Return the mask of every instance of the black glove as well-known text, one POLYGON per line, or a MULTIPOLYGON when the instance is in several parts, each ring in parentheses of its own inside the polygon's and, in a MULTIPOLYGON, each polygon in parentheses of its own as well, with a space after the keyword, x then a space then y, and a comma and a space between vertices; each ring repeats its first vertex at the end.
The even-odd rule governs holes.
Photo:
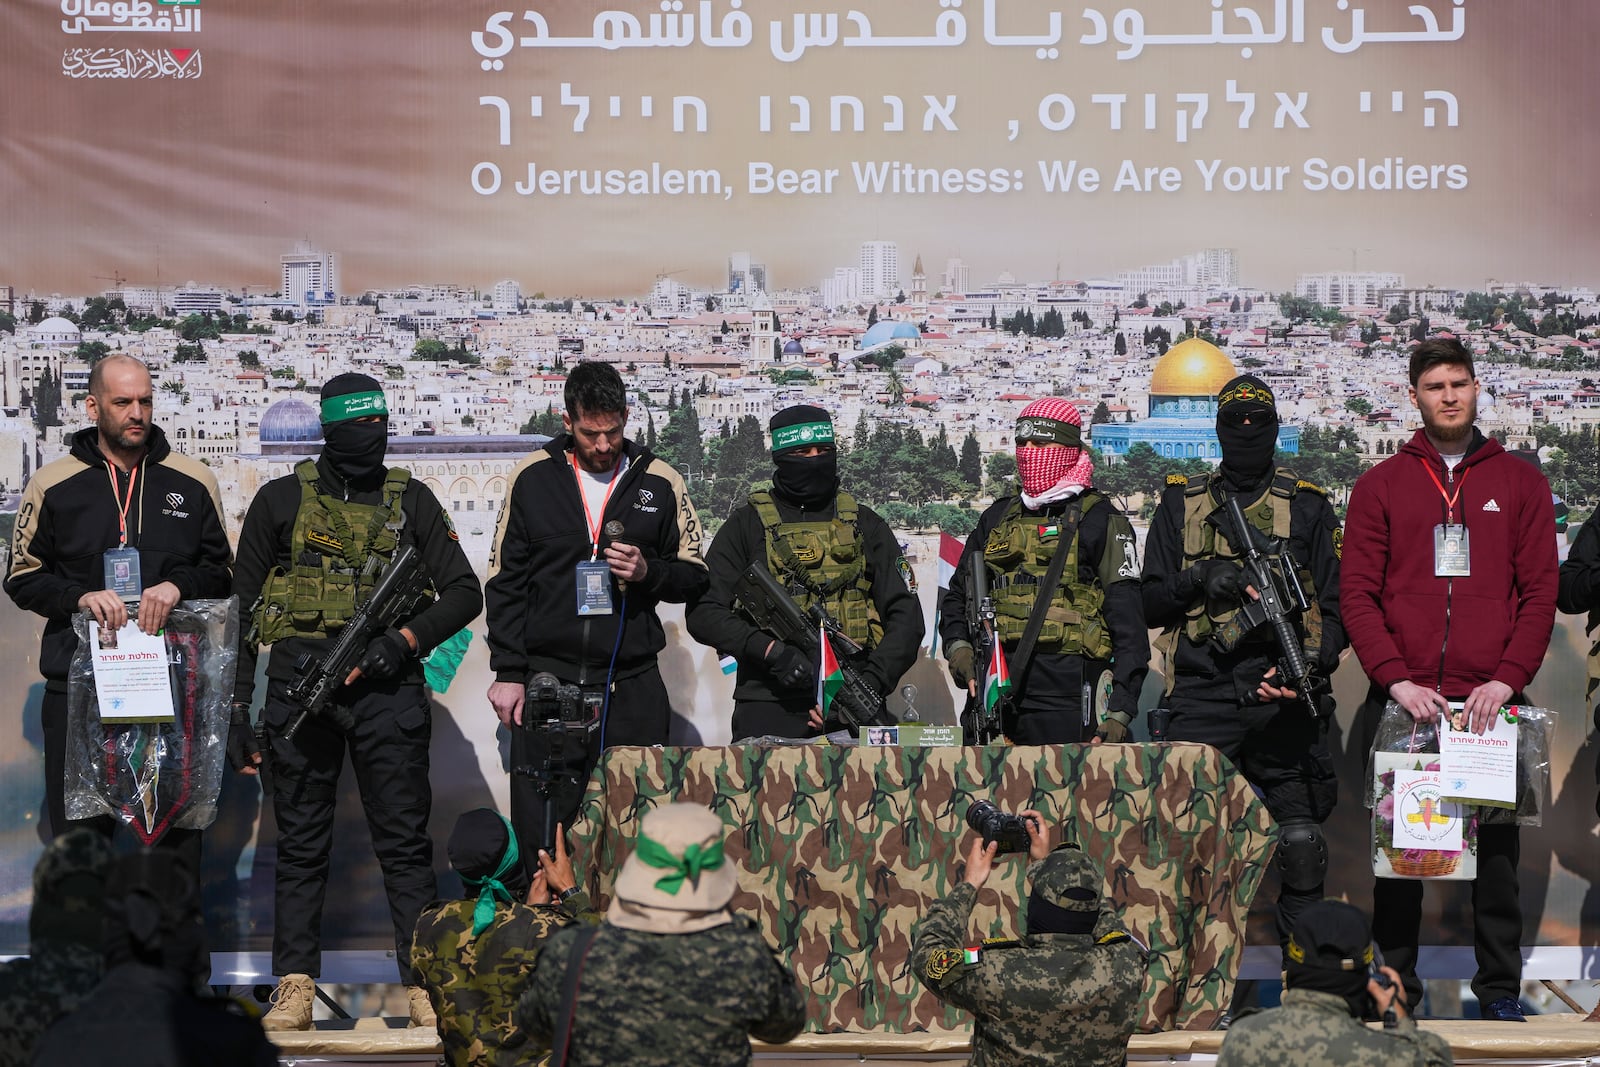
POLYGON ((392 678, 399 674, 413 654, 405 637, 396 628, 391 628, 369 641, 362 658, 357 665, 363 677, 376 681, 392 678))
POLYGON ((233 703, 230 710, 229 729, 226 745, 226 755, 230 766, 237 770, 255 766, 260 749, 255 740, 249 712, 249 705, 242 703, 233 703))
POLYGON ((1192 570, 1196 583, 1203 590, 1207 600, 1242 600, 1245 596, 1245 584, 1242 567, 1226 560, 1208 560, 1195 564, 1192 570))
POLYGON ((807 656, 794 646, 778 641, 767 655, 767 664, 778 686, 787 689, 807 689, 815 686, 817 668, 807 656))
POLYGON ((975 676, 975 651, 972 645, 962 641, 947 647, 947 656, 948 668, 953 679, 959 688, 964 691, 968 689, 975 676))
POLYGON ((1131 719, 1123 712, 1108 712, 1107 716, 1100 726, 1095 735, 1098 740, 1105 743, 1120 744, 1127 743, 1131 737, 1130 725, 1131 719))

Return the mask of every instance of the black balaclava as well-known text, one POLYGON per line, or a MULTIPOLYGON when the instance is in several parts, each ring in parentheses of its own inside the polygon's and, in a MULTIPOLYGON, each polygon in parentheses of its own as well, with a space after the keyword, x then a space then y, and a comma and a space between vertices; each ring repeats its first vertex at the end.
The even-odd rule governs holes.
POLYGON ((1229 381, 1219 393, 1216 429, 1222 452, 1219 474, 1226 489, 1238 492, 1250 491, 1264 484, 1273 467, 1279 426, 1273 393, 1264 382, 1252 375, 1242 375, 1229 381), (1252 415, 1250 425, 1239 425, 1236 420, 1243 412, 1252 415))
POLYGON ((351 488, 372 489, 381 484, 385 471, 388 421, 386 405, 380 384, 370 376, 351 372, 335 376, 324 385, 321 392, 321 418, 325 443, 322 454, 351 488), (380 421, 363 423, 355 420, 367 416, 380 416, 380 421))
POLYGON ((1359 1018, 1365 1010, 1368 996, 1367 983, 1373 958, 1370 928, 1363 913, 1352 905, 1337 901, 1322 900, 1308 905, 1297 920, 1286 950, 1285 976, 1287 987, 1331 994, 1344 998, 1352 1016, 1359 1018))
POLYGON ((810 405, 794 405, 775 414, 769 424, 775 468, 774 487, 777 492, 806 510, 821 510, 833 503, 838 491, 837 453, 831 450, 817 456, 803 457, 795 454, 798 449, 812 445, 836 445, 831 418, 823 409, 810 405))
MULTIPOLYGON (((462 877, 466 898, 475 899, 481 895, 484 881, 494 877, 501 868, 514 836, 503 817, 491 809, 480 808, 467 811, 460 816, 447 842, 447 855, 452 868, 462 877)), ((513 901, 520 902, 525 898, 529 888, 529 879, 523 864, 519 862, 496 879, 510 895, 513 901)))
POLYGON ((1043 862, 1033 878, 1026 916, 1027 934, 1088 934, 1098 923, 1103 902, 1103 873, 1093 859, 1074 844, 1059 845, 1043 862))

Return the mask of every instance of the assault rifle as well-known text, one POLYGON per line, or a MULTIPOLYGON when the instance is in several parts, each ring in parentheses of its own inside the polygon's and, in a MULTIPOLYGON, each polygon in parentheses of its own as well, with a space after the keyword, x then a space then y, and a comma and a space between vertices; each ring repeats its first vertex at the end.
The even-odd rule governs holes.
POLYGON ((1280 650, 1279 680, 1294 691, 1315 720, 1322 712, 1311 690, 1317 686, 1292 618, 1310 608, 1310 602, 1298 577, 1296 561, 1283 541, 1269 539, 1249 525, 1235 496, 1206 517, 1240 555, 1246 583, 1258 593, 1258 600, 1242 594, 1242 604, 1236 618, 1225 625, 1241 638, 1263 624, 1270 624, 1280 650))
POLYGON ((300 707, 281 736, 291 741, 308 716, 325 714, 353 669, 360 665, 365 648, 373 638, 406 619, 428 584, 415 545, 407 544, 400 548, 383 572, 378 583, 340 631, 332 646, 318 659, 310 653, 303 654, 295 664, 296 680, 286 695, 300 707))
POLYGON ((817 602, 805 611, 759 560, 751 563, 736 582, 734 593, 736 600, 758 628, 782 641, 802 649, 810 647, 821 631, 838 656, 843 685, 836 694, 829 709, 854 730, 862 726, 894 725, 897 720, 888 713, 883 697, 850 660, 865 650, 843 633, 837 621, 817 602))
POLYGON ((1002 737, 1002 712, 1010 697, 1007 691, 991 710, 985 708, 987 676, 997 638, 995 630, 996 611, 988 585, 987 567, 982 551, 969 552, 969 578, 967 602, 967 621, 974 648, 974 674, 977 692, 969 693, 959 719, 963 734, 963 743, 970 745, 989 745, 1002 737))

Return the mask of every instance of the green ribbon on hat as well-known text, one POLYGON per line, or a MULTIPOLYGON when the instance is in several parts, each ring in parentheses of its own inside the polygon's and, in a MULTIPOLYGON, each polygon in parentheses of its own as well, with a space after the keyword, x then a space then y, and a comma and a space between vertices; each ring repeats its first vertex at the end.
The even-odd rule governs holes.
POLYGON ((720 869, 724 863, 724 849, 722 840, 705 846, 695 843, 688 845, 681 858, 653 839, 640 834, 635 854, 646 865, 671 872, 654 882, 655 888, 671 895, 676 895, 686 879, 697 889, 700 877, 705 871, 720 869))

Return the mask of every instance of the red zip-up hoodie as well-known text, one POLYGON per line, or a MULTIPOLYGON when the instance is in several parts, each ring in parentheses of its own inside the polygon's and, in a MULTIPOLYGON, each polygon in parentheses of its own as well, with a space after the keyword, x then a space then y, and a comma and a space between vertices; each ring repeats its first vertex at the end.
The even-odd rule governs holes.
POLYGON ((1540 666, 1552 632, 1558 583, 1553 503, 1547 480, 1534 466, 1505 452, 1499 443, 1474 431, 1474 443, 1452 473, 1421 429, 1397 454, 1366 472, 1355 484, 1346 515, 1341 570, 1341 612, 1353 649, 1370 679, 1384 689, 1405 678, 1458 700, 1482 683, 1498 679, 1516 692, 1524 691, 1540 666), (1468 529, 1471 576, 1450 578, 1435 576, 1434 530, 1446 517, 1445 494, 1458 491, 1453 520, 1468 529))

